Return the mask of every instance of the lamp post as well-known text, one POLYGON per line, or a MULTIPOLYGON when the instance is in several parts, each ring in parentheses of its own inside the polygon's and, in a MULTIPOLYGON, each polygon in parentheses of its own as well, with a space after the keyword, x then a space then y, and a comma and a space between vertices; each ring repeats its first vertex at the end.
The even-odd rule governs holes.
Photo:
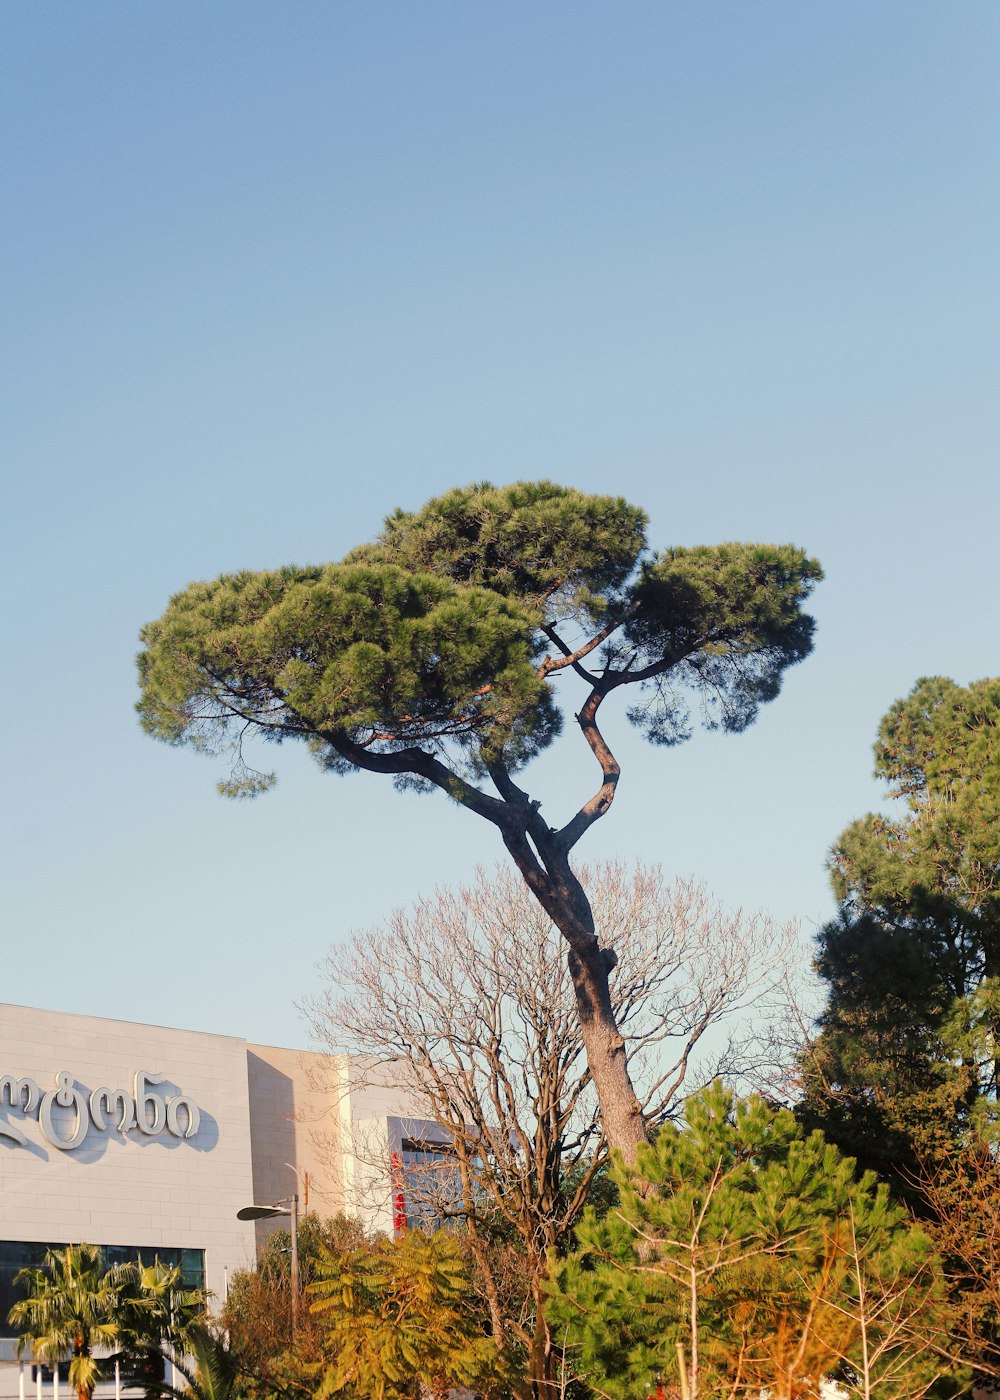
POLYGON ((298 1206, 299 1198, 297 1192, 271 1205, 253 1206, 244 1207, 237 1212, 237 1219, 244 1221, 253 1221, 281 1216, 290 1216, 292 1224, 291 1233, 291 1325, 293 1341, 297 1331, 299 1299, 299 1273, 297 1240, 298 1224, 298 1206))

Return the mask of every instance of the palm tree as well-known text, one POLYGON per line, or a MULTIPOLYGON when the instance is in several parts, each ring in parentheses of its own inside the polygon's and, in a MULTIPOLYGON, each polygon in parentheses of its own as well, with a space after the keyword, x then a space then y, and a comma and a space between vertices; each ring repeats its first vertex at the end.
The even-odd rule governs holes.
POLYGON ((82 1244, 47 1250, 41 1268, 20 1269, 14 1281, 25 1289, 26 1296, 11 1308, 8 1321, 20 1330, 17 1353, 21 1355, 30 1346, 35 1360, 57 1366, 66 1355, 70 1357, 69 1380, 79 1400, 90 1400, 101 1373, 92 1350, 116 1347, 122 1335, 121 1313, 123 1296, 137 1275, 135 1264, 120 1264, 105 1269, 99 1245, 82 1244))
POLYGON ((124 1307, 122 1317, 124 1350, 137 1359, 141 1378, 148 1400, 152 1400, 163 1391, 165 1346, 176 1357, 188 1347, 190 1334, 204 1319, 207 1295, 201 1288, 184 1288, 181 1267, 163 1264, 157 1256, 151 1265, 138 1264, 134 1278, 123 1299, 124 1307))
POLYGON ((235 1400, 238 1375, 237 1360, 223 1339, 203 1325, 188 1327, 185 1339, 185 1355, 175 1357, 174 1364, 186 1379, 186 1385, 183 1389, 161 1384, 156 1389, 156 1394, 179 1400, 235 1400))

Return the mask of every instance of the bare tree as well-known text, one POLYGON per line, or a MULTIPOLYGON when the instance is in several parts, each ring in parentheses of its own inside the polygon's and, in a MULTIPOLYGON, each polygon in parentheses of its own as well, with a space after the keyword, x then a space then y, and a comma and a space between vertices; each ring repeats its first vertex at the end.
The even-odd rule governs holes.
MULTIPOLYGON (((328 989, 309 1006, 317 1039, 335 1053, 361 1055, 373 1080, 384 1083, 387 1073, 419 1093, 449 1146, 428 1153, 425 1173, 408 1166, 404 1185, 411 1211, 464 1220, 498 1340, 523 1347, 528 1357, 528 1395, 555 1394, 558 1361, 541 1304, 550 1259, 576 1220, 608 1155, 561 937, 518 876, 501 868, 455 890, 444 890, 393 917, 388 927, 356 934, 327 959, 328 989), (528 1262, 518 1306, 511 1307, 510 1254, 505 1237, 528 1262)), ((620 955, 611 982, 616 1021, 629 1045, 629 1058, 648 1122, 673 1113, 682 1087, 725 1071, 730 1077, 756 1060, 756 1028, 739 1024, 741 1011, 759 1006, 784 983, 795 946, 794 931, 762 916, 726 912, 695 882, 666 883, 658 867, 609 864, 584 872, 589 900, 620 955)))
MULTIPOLYGON (((831 1242, 831 1257, 836 1257, 841 1270, 836 1286, 819 1299, 819 1329, 831 1352, 842 1364, 846 1391, 853 1400, 922 1400, 947 1373, 961 1372, 967 1365, 949 1335, 951 1319, 942 1286, 940 1257, 931 1251, 928 1237, 912 1251, 888 1250, 860 1232, 853 1201, 831 1242)), ((919 1242, 919 1231, 911 1236, 919 1242)))
POLYGON ((1000 1316, 1000 1155, 996 1145, 978 1135, 963 1144, 956 1144, 921 1163, 920 1174, 913 1181, 927 1215, 925 1223, 945 1261, 945 1274, 953 1305, 952 1332, 955 1346, 994 1389, 1000 1384, 1000 1344, 997 1337, 997 1320, 1000 1316))

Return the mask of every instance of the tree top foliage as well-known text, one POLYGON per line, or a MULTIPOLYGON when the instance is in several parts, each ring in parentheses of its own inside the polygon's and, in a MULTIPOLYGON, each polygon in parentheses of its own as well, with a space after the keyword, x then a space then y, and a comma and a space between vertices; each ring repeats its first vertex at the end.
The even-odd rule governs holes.
POLYGON ((887 784, 891 796, 906 802, 906 815, 899 821, 871 813, 848 827, 832 850, 831 875, 837 898, 857 910, 909 921, 925 915, 946 924, 956 919, 1000 926, 1000 679, 984 679, 963 687, 942 676, 920 679, 908 696, 893 705, 881 722, 875 747, 875 775, 887 784))
POLYGON ((501 489, 484 482, 465 488, 456 488, 414 512, 398 510, 388 517, 376 542, 353 549, 345 561, 395 565, 409 572, 429 572, 464 586, 482 587, 541 611, 551 620, 586 606, 599 618, 608 594, 623 586, 646 547, 646 513, 617 497, 593 496, 544 481, 522 482, 501 489))
POLYGON ((1000 1060, 1000 679, 983 679, 964 687, 945 677, 922 678, 882 719, 874 749, 876 773, 897 803, 893 814, 870 813, 847 827, 831 850, 830 869, 840 913, 818 935, 816 969, 830 991, 819 1034, 804 1062, 805 1093, 801 1112, 864 1160, 893 1176, 897 1189, 922 1208, 920 1178, 927 1162, 947 1161, 959 1143, 997 1139, 1000 1060))
POLYGON ((499 487, 484 483, 450 491, 415 512, 396 511, 375 541, 355 548, 340 563, 234 574, 189 586, 141 633, 139 714, 147 732, 168 742, 213 750, 232 745, 237 754, 233 778, 219 787, 229 795, 253 795, 273 780, 243 767, 238 743, 248 729, 274 740, 304 738, 324 765, 340 772, 356 767, 391 773, 406 785, 437 785, 494 820, 500 819, 467 785, 518 769, 558 734, 557 681, 569 670, 587 686, 592 711, 610 691, 629 684, 639 698, 628 713, 654 742, 675 743, 689 735, 688 700, 694 697, 708 726, 740 731, 778 691, 783 671, 811 650, 813 623, 800 609, 822 571, 797 547, 735 544, 651 552, 646 542, 646 514, 620 497, 590 495, 544 481, 499 487))
POLYGON ((318 1399, 345 1393, 357 1400, 407 1400, 416 1393, 442 1394, 460 1388, 491 1389, 490 1380, 503 1384, 505 1366, 495 1342, 481 1334, 469 1302, 470 1282, 457 1237, 444 1229, 430 1236, 412 1229, 396 1240, 379 1239, 369 1248, 338 1255, 327 1253, 317 1264, 318 1279, 309 1285, 312 1312, 321 1315, 332 1354, 316 1393, 318 1399))

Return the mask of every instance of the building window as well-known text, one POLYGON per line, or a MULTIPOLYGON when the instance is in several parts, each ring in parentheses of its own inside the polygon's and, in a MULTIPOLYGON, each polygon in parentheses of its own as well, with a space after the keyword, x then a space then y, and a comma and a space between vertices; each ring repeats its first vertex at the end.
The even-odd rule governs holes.
MULTIPOLYGON (((14 1336, 8 1320, 10 1310, 24 1295, 23 1290, 15 1285, 15 1276, 21 1268, 42 1268, 47 1249, 65 1249, 66 1244, 0 1241, 0 1336, 14 1336)), ((152 1265, 157 1258, 168 1267, 181 1267, 183 1288, 204 1288, 204 1251, 195 1249, 137 1246, 101 1246, 106 1266, 137 1260, 144 1265, 152 1265)))
POLYGON ((404 1138, 401 1145, 396 1193, 395 1228, 415 1228, 432 1231, 464 1217, 462 1182, 454 1150, 447 1142, 404 1138))

